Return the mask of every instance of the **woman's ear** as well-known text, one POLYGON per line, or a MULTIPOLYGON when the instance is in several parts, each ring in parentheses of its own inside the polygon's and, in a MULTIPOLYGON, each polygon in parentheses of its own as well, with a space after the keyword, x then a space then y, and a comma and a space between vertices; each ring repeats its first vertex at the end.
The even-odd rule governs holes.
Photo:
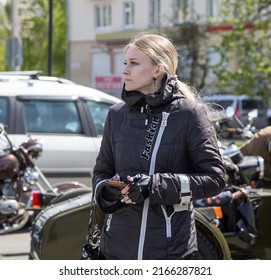
POLYGON ((162 64, 158 64, 156 67, 155 73, 156 77, 160 77, 159 76, 164 73, 164 66, 162 64))

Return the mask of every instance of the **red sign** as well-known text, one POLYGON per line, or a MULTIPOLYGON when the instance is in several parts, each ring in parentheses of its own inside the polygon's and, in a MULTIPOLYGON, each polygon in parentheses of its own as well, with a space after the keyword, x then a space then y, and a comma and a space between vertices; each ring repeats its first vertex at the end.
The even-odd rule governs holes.
POLYGON ((95 79, 95 88, 102 91, 109 93, 121 93, 122 89, 122 80, 121 76, 96 76, 95 79))

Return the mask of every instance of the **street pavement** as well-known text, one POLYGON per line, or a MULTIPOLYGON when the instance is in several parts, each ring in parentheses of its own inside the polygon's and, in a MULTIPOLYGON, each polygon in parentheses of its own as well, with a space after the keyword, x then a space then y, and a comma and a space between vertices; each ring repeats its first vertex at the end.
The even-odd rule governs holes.
POLYGON ((29 258, 30 246, 30 233, 28 227, 26 227, 16 232, 0 235, 0 261, 3 260, 28 260, 29 258))

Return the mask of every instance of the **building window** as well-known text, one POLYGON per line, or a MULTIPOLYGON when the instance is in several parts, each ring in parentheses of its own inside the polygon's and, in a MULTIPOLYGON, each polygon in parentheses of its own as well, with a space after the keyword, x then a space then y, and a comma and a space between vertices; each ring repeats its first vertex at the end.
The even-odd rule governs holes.
POLYGON ((176 0, 176 5, 177 7, 175 8, 183 10, 188 8, 188 0, 176 0))
POLYGON ((151 0, 150 3, 150 25, 158 25, 160 22, 160 0, 151 0))
POLYGON ((221 10, 221 6, 222 6, 221 0, 208 0, 207 5, 207 16, 210 17, 217 17, 221 10))
POLYGON ((132 2, 125 2, 124 5, 124 26, 126 27, 133 26, 134 24, 134 14, 135 12, 134 7, 134 3, 132 2))
POLYGON ((101 28, 110 27, 111 25, 111 5, 98 5, 100 6, 95 6, 95 12, 96 24, 96 28, 101 28))
POLYGON ((184 22, 187 21, 188 14, 189 8, 190 8, 192 4, 192 0, 174 0, 174 5, 173 10, 174 20, 175 24, 179 24, 184 22))

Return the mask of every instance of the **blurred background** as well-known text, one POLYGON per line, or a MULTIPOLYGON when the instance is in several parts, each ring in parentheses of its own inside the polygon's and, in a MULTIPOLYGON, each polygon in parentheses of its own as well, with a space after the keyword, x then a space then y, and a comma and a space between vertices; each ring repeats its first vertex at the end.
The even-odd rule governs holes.
POLYGON ((67 0, 0 0, 0 71, 19 70, 42 70, 44 74, 65 77, 77 83, 99 89, 113 95, 119 95, 122 85, 121 71, 123 64, 123 47, 131 37, 140 31, 153 32, 166 35, 174 42, 178 49, 180 56, 178 75, 180 79, 184 80, 201 91, 204 95, 229 93, 236 95, 246 94, 251 97, 261 96, 269 106, 271 72, 270 55, 270 44, 271 0, 230 1, 220 0, 102 0, 81 0, 77 1, 67 0))

